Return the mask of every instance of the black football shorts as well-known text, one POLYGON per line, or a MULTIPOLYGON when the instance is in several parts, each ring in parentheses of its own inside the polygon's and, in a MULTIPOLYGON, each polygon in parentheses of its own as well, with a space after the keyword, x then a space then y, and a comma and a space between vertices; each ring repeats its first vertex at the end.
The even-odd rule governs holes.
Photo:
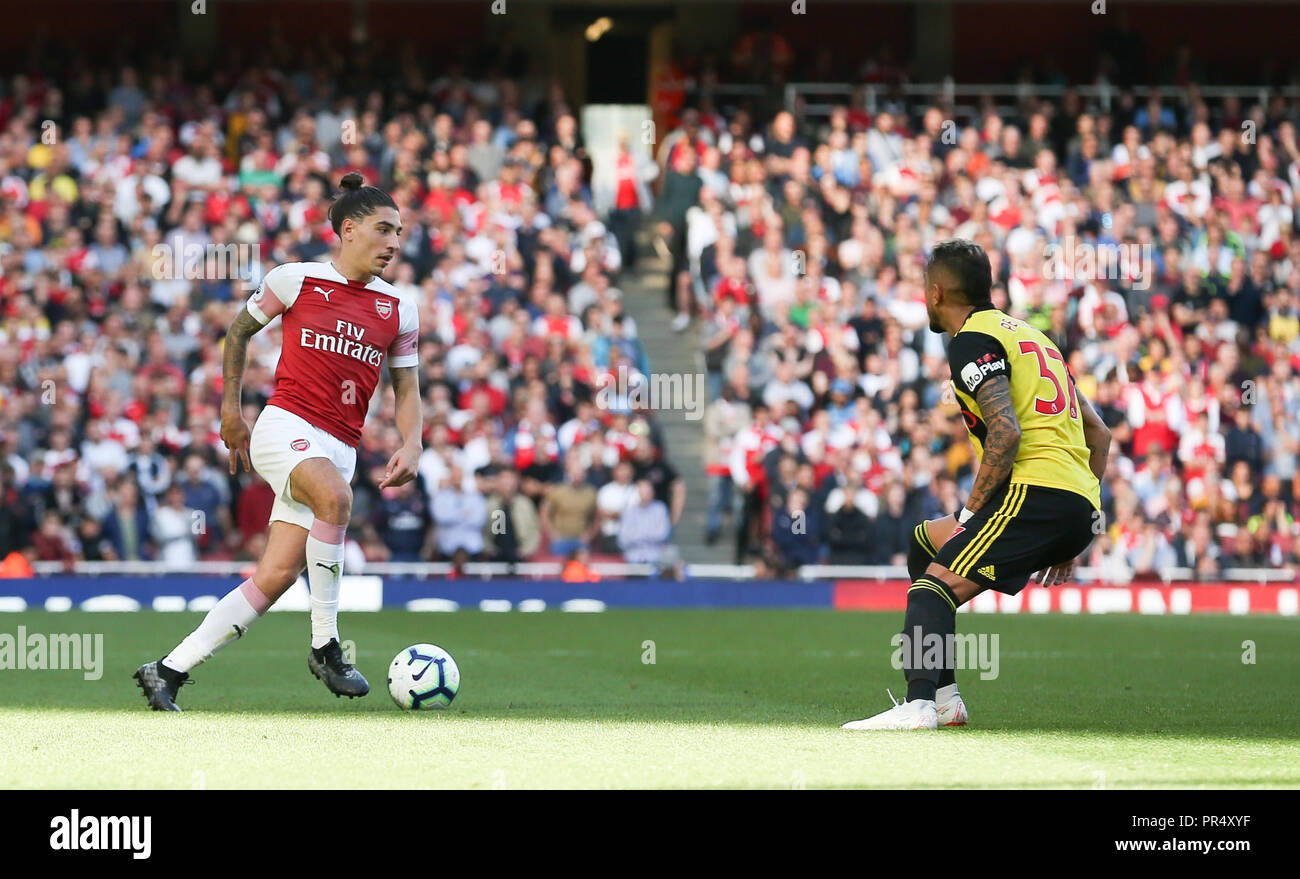
POLYGON ((1050 566, 1074 559, 1085 550, 1095 536, 1094 529, 1101 518, 1087 498, 1070 491, 1020 483, 1009 482, 963 526, 959 525, 934 558, 934 562, 980 586, 1010 595, 1018 594, 1026 585, 1031 575, 1050 566))

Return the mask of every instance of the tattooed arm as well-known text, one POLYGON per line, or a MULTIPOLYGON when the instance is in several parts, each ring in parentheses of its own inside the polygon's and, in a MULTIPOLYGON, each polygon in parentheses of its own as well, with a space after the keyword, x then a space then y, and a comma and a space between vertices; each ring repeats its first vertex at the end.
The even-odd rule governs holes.
POLYGON ((1011 397, 1009 380, 1005 375, 991 376, 981 383, 975 394, 987 431, 983 446, 983 455, 966 508, 977 513, 1009 478, 1019 449, 1021 430, 1011 397))
POLYGON ((246 364, 248 340, 264 326, 248 311, 242 308, 229 328, 224 340, 223 363, 223 397, 221 407, 221 437, 229 451, 229 468, 232 475, 237 472, 238 463, 241 459, 245 469, 251 472, 248 449, 251 431, 242 414, 242 382, 246 364))

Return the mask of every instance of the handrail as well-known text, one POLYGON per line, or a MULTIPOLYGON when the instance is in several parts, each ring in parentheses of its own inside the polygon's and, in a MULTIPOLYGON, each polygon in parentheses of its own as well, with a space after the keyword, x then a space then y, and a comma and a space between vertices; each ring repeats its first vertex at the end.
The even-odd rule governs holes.
MULTIPOLYGON (((177 574, 195 574, 221 576, 245 576, 254 569, 256 563, 248 561, 201 561, 180 565, 157 561, 117 561, 77 562, 70 568, 59 562, 39 561, 31 564, 37 575, 76 575, 95 576, 114 575, 159 576, 177 574)), ((513 576, 518 577, 536 577, 559 576, 563 569, 562 562, 522 562, 514 565, 500 562, 469 562, 463 566, 463 575, 467 577, 513 576)), ((356 570, 348 570, 347 574, 414 577, 447 576, 453 572, 454 566, 448 562, 371 562, 356 570)), ((650 576, 656 571, 653 565, 618 562, 596 562, 588 566, 601 576, 650 576)))
MULTIPOLYGON (((851 95, 859 86, 865 89, 867 111, 875 115, 881 96, 896 92, 913 97, 942 97, 949 101, 961 97, 1006 97, 1019 99, 1031 97, 1059 97, 1072 89, 1082 97, 1099 99, 1103 107, 1108 110, 1113 99, 1120 94, 1128 93, 1144 99, 1155 93, 1184 103, 1192 89, 1180 86, 1140 86, 1122 87, 1110 83, 1065 86, 1049 84, 1019 83, 978 83, 958 84, 950 78, 938 83, 905 83, 900 85, 814 82, 787 83, 784 94, 786 109, 793 111, 798 95, 851 95)), ((1300 85, 1270 86, 1243 84, 1244 85, 1198 86, 1194 89, 1202 98, 1246 97, 1265 105, 1272 96, 1300 97, 1300 85)), ((807 103, 804 108, 807 115, 828 115, 834 103, 807 103)))
MULTIPOLYGON (((254 566, 252 562, 228 561, 200 561, 184 565, 175 565, 158 561, 77 562, 70 568, 59 562, 33 562, 33 568, 38 576, 162 576, 180 574, 195 574, 217 576, 247 576, 254 566)), ((906 567, 890 565, 804 565, 795 572, 795 578, 809 582, 821 580, 861 580, 894 581, 910 579, 906 567)), ((513 577, 520 578, 556 578, 562 574, 563 562, 526 562, 515 565, 498 562, 472 562, 464 565, 462 577, 469 578, 513 577)), ((454 567, 448 562, 376 562, 347 573, 355 575, 423 578, 449 576, 454 567)), ((1289 568, 1227 568, 1213 580, 1266 584, 1296 582, 1299 571, 1289 568)), ((755 579, 754 566, 716 563, 694 563, 685 566, 685 576, 690 579, 755 579)), ((603 577, 622 578, 650 578, 657 572, 654 565, 617 562, 594 562, 588 566, 603 577)), ((1158 572, 1159 580, 1166 584, 1196 584, 1198 580, 1193 569, 1184 567, 1167 567, 1158 572)), ((1075 569, 1075 579, 1081 583, 1106 583, 1099 568, 1082 566, 1075 569)))

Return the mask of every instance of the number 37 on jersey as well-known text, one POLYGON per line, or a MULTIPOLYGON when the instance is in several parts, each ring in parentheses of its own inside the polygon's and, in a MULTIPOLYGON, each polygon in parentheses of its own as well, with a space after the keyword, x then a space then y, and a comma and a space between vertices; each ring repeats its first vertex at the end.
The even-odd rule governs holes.
POLYGON ((1078 491, 1097 485, 1088 464, 1090 454, 1085 440, 1077 393, 1062 353, 1047 336, 1035 328, 990 306, 973 312, 950 342, 948 353, 953 389, 977 453, 981 455, 988 432, 976 398, 980 386, 995 376, 1007 377, 1021 432, 1020 448, 1013 466, 1012 481, 1078 491))

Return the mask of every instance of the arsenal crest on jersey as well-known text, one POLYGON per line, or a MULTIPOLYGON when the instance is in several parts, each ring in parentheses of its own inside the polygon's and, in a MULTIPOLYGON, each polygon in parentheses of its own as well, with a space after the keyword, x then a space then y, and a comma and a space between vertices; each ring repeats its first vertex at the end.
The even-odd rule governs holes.
POLYGON ((392 300, 377 300, 374 302, 377 313, 382 319, 388 319, 392 313, 392 300))

